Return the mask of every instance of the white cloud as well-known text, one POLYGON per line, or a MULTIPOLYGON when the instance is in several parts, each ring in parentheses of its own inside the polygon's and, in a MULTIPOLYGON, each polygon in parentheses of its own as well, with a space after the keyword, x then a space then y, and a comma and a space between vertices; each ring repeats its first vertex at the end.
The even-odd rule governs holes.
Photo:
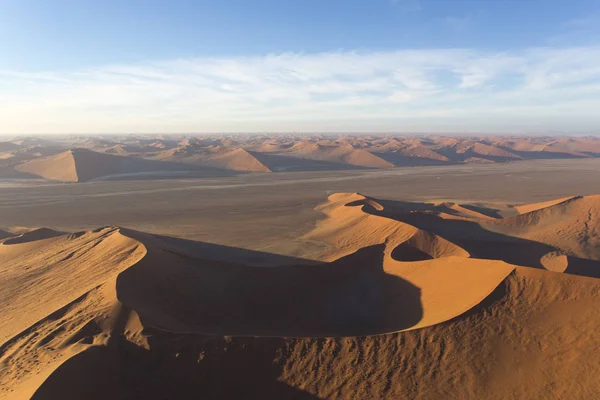
POLYGON ((37 71, 0 71, 0 133, 73 132, 142 132, 299 130, 333 130, 331 121, 347 121, 337 127, 355 126, 360 130, 380 130, 385 122, 386 130, 425 129, 438 126, 444 121, 450 131, 467 124, 469 119, 490 117, 489 129, 494 131, 499 115, 516 124, 548 126, 556 117, 577 118, 582 129, 600 128, 600 119, 596 111, 600 105, 600 47, 540 48, 509 52, 485 52, 465 49, 445 50, 415 50, 376 52, 289 53, 250 57, 179 59, 132 65, 112 65, 67 72, 37 71))

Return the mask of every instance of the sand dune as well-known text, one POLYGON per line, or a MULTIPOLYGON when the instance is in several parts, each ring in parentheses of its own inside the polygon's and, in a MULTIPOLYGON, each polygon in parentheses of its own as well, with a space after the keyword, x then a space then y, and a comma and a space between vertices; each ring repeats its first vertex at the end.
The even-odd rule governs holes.
POLYGON ((122 175, 155 172, 169 162, 168 171, 178 170, 177 165, 184 164, 207 169, 205 175, 212 176, 208 169, 257 172, 305 171, 405 167, 468 164, 472 165, 498 163, 526 160, 600 158, 600 139, 593 137, 571 137, 455 136, 451 137, 427 135, 408 136, 386 135, 328 135, 324 134, 272 135, 239 134, 234 136, 210 135, 173 135, 169 136, 151 135, 100 136, 76 137, 55 142, 31 137, 0 143, 0 176, 6 178, 21 178, 33 175, 53 180, 72 182, 84 181, 108 175, 122 175), (84 149, 107 155, 120 156, 121 159, 104 159, 86 154, 84 149), (165 161, 163 165, 148 164, 158 160, 165 161), (86 163, 96 165, 94 169, 85 168, 86 163))
POLYGON ((103 320, 116 300, 115 296, 109 299, 105 297, 106 288, 100 288, 106 282, 115 279, 116 274, 139 260, 146 253, 140 244, 119 234, 116 229, 109 228, 77 234, 69 234, 47 238, 25 234, 21 237, 29 240, 16 241, 7 238, 0 246, 0 257, 3 261, 0 271, 0 300, 4 306, 3 317, 0 321, 0 395, 5 398, 29 398, 41 383, 61 362, 94 344, 101 343, 106 340, 105 334, 89 325, 91 320, 103 320))
POLYGON ((579 258, 596 260, 600 259, 600 234, 598 222, 600 215, 600 196, 575 197, 564 199, 554 202, 548 202, 546 206, 538 209, 536 205, 524 208, 533 210, 523 214, 495 222, 490 228, 495 231, 504 233, 508 232, 512 235, 551 245, 565 254, 579 258))
POLYGON ((445 156, 450 160, 457 162, 470 160, 470 162, 481 162, 484 160, 495 162, 500 162, 523 159, 518 155, 493 145, 484 143, 480 141, 453 139, 450 140, 446 139, 431 146, 436 152, 445 156))
POLYGON ((380 168, 386 168, 393 167, 393 164, 380 158, 373 154, 361 149, 357 149, 350 145, 336 146, 324 145, 308 142, 298 142, 285 151, 285 155, 295 157, 314 160, 346 164, 363 167, 380 168))
POLYGON ((549 207, 572 199, 575 197, 568 197, 564 198, 552 200, 545 202, 529 204, 514 206, 515 210, 520 214, 524 214, 544 208, 549 207))
POLYGON ((450 161, 447 157, 436 152, 420 144, 415 144, 407 145, 400 143, 389 143, 385 145, 371 150, 377 156, 397 166, 416 165, 436 165, 445 163, 450 161))
POLYGON ((1 242, 6 245, 13 244, 17 244, 24 243, 46 239, 52 238, 58 236, 62 235, 65 233, 54 230, 46 228, 37 228, 19 234, 15 236, 1 242))
POLYGON ((270 169, 247 151, 241 148, 231 148, 220 146, 203 147, 195 145, 187 145, 164 151, 152 156, 152 159, 212 167, 229 170, 263 172, 270 172, 270 169))
POLYGON ((572 275, 592 270, 570 268, 576 259, 587 260, 593 269, 598 263, 596 221, 600 204, 597 196, 576 197, 520 208, 530 211, 503 219, 481 205, 458 204, 453 202, 413 203, 377 199, 355 193, 336 193, 317 208, 325 215, 305 238, 327 244, 321 264, 266 267, 243 265, 253 255, 230 251, 215 259, 210 246, 114 227, 69 234, 42 228, 0 240, 0 301, 6 305, 0 325, 0 395, 7 399, 34 398, 97 399, 131 397, 155 399, 201 395, 208 398, 443 398, 453 392, 452 398, 594 398, 599 391, 600 360, 594 356, 600 336, 600 279, 572 275))
POLYGON ((77 149, 64 152, 57 155, 25 162, 14 167, 18 171, 39 176, 46 179, 67 182, 82 182, 105 177, 130 174, 157 173, 167 171, 184 171, 189 168, 184 165, 172 163, 153 161, 100 153, 84 149, 77 149))

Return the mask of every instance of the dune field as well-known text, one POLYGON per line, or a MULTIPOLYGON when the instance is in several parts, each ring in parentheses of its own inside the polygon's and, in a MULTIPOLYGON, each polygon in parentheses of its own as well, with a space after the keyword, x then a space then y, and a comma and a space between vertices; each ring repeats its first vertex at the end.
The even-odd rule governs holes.
POLYGON ((300 239, 320 245, 318 255, 310 260, 169 237, 111 225, 73 233, 44 228, 0 232, 0 299, 5 306, 0 325, 0 397, 10 399, 247 398, 333 399, 337 398, 492 399, 524 398, 591 399, 600 394, 598 346, 600 342, 600 254, 597 250, 600 196, 573 196, 529 205, 385 200, 363 194, 339 192, 324 196, 314 211, 319 217, 300 239))
POLYGON ((142 176, 153 177, 220 177, 238 174, 295 171, 332 171, 386 169, 421 166, 460 165, 473 165, 514 162, 528 160, 587 159, 600 157, 600 139, 592 136, 573 137, 549 136, 458 136, 420 135, 416 136, 299 134, 295 135, 252 135, 239 134, 231 136, 211 135, 177 135, 165 136, 135 135, 61 136, 51 139, 22 138, 16 137, 0 143, 0 178, 43 178, 50 181, 79 182, 101 179, 130 179, 142 176))

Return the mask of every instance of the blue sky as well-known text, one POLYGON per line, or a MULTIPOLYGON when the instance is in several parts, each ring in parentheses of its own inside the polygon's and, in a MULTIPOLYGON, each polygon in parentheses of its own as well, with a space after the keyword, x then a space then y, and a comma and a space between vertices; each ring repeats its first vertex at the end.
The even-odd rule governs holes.
POLYGON ((144 1, 0 0, 0 133, 310 131, 450 131, 565 132, 600 133, 600 2, 596 0, 294 0, 144 1))

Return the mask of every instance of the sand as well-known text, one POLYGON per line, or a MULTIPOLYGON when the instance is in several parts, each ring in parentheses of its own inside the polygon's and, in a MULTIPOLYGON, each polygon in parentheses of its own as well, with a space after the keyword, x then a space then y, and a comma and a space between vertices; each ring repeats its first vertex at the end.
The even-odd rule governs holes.
POLYGON ((316 208, 322 217, 304 239, 323 244, 320 264, 271 256, 280 266, 253 266, 248 261, 266 259, 269 255, 234 249, 215 252, 218 247, 112 226, 72 234, 41 228, 0 240, 0 299, 5 306, 0 325, 0 396, 9 399, 184 398, 194 396, 209 398, 492 398, 595 398, 599 393, 600 358, 596 357, 600 328, 600 280, 580 275, 592 275, 599 262, 595 252, 598 196, 585 196, 521 207, 527 213, 501 218, 496 208, 449 202, 405 202, 379 199, 356 193, 335 193, 316 208), (584 260, 588 268, 571 269, 576 260, 584 260))
POLYGON ((228 170, 255 172, 271 172, 270 168, 261 162, 247 151, 241 148, 233 148, 218 146, 202 147, 197 145, 189 144, 187 145, 164 151, 151 156, 152 159, 174 162, 205 166, 228 170))
POLYGON ((196 176, 224 177, 223 171, 266 173, 270 172, 362 170, 444 165, 480 165, 542 159, 575 159, 600 158, 600 139, 593 137, 562 137, 558 136, 538 137, 487 136, 381 135, 340 135, 318 134, 276 135, 239 134, 230 136, 208 135, 171 135, 77 136, 57 137, 52 140, 29 137, 0 143, 0 178, 25 178, 35 176, 54 181, 81 182, 97 179, 122 179, 137 180, 142 173, 148 179, 181 178, 181 174, 165 174, 164 171, 196 171, 196 176))
POLYGON ((41 177, 49 180, 65 182, 83 182, 113 176, 148 174, 156 174, 167 171, 185 171, 191 169, 185 165, 172 163, 147 160, 141 160, 136 158, 100 153, 85 149, 75 149, 51 156, 24 162, 15 166, 17 171, 41 177))

